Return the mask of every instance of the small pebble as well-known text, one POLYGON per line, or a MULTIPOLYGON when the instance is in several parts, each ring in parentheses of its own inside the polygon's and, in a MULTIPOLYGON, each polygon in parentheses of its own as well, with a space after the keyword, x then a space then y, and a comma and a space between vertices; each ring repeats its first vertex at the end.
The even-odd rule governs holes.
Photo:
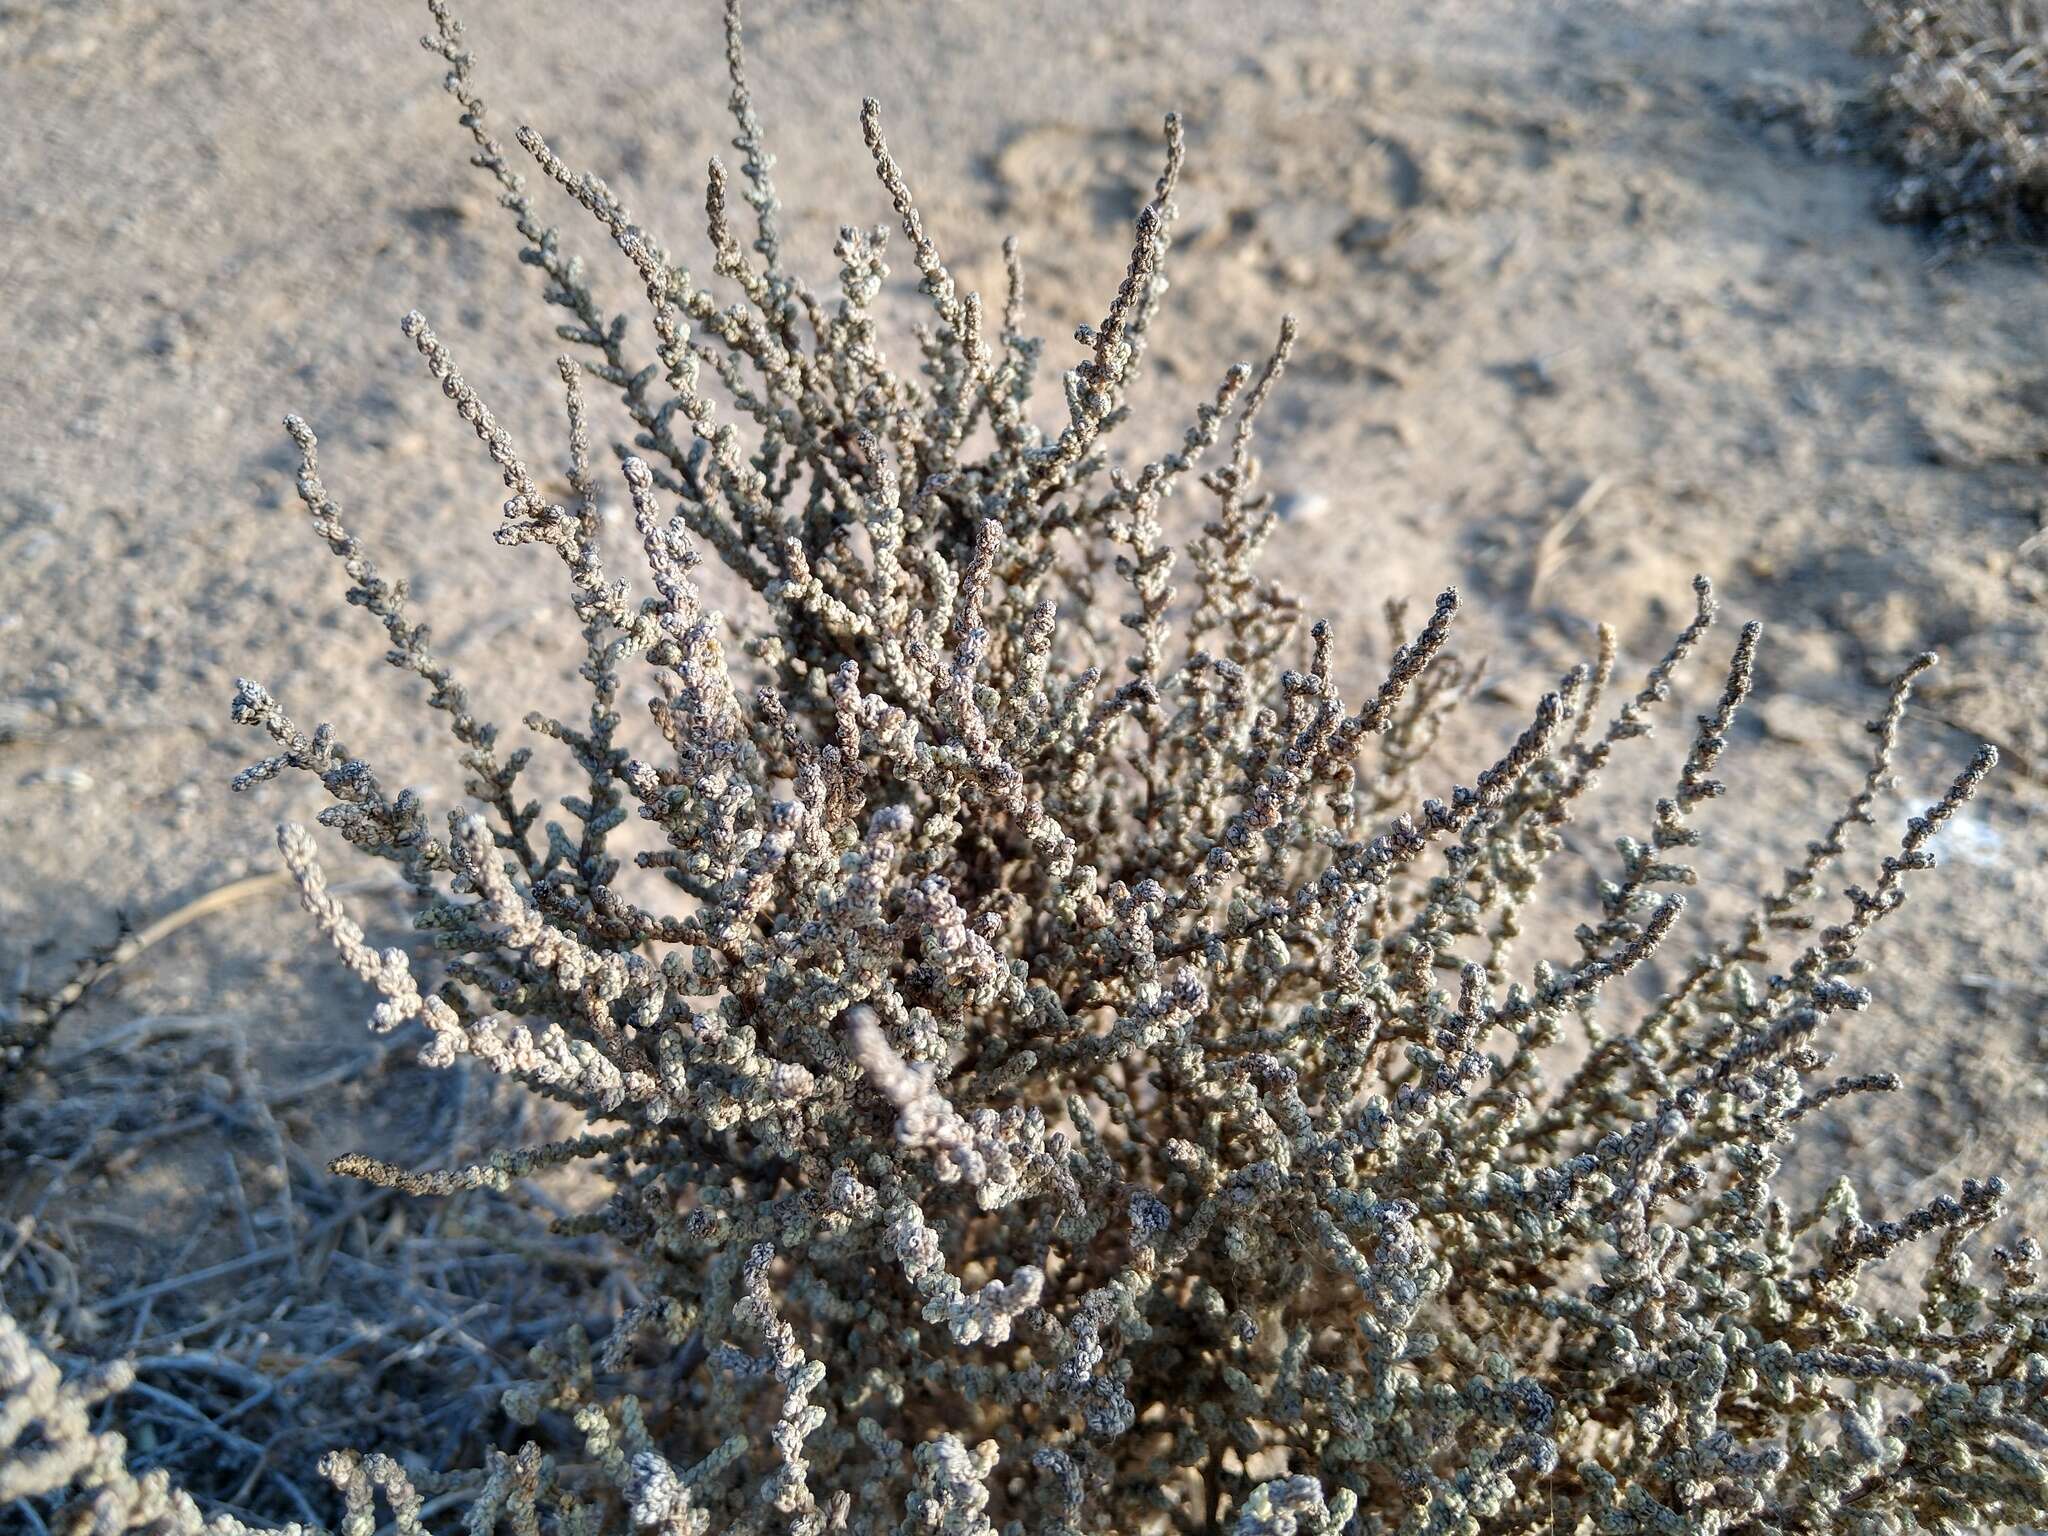
POLYGON ((1277 495, 1274 505, 1275 514, 1283 521, 1290 523, 1310 523, 1321 519, 1330 508, 1329 497, 1317 492, 1290 492, 1277 495))

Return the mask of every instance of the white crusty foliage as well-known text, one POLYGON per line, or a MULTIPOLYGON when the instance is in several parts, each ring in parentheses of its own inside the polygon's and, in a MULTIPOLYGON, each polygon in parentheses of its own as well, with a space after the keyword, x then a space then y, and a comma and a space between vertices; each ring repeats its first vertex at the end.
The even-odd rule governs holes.
POLYGON ((1174 119, 1121 284, 1046 391, 1014 242, 998 302, 961 289, 867 103, 860 122, 923 294, 915 369, 892 369, 877 342, 888 230, 845 228, 834 288, 814 290, 785 265, 774 185, 727 14, 740 180, 710 168, 707 271, 525 127, 510 150, 487 118, 459 27, 436 0, 428 46, 561 324, 569 499, 556 502, 418 314, 403 329, 505 483, 498 542, 559 559, 579 626, 588 716, 524 722, 578 777, 554 821, 521 792, 532 746, 507 751, 345 523, 297 417, 301 500, 462 753, 469 802, 433 809, 244 683, 234 711, 275 743, 244 784, 299 770, 333 794, 324 824, 403 872, 439 958, 417 975, 402 950, 375 951, 324 885, 311 833, 287 826, 280 844, 317 926, 380 997, 372 1027, 417 1029, 432 1064, 468 1057, 588 1120, 578 1137, 436 1171, 347 1156, 340 1171, 432 1196, 582 1161, 609 1197, 567 1227, 611 1236, 644 1299, 600 1341, 566 1321, 505 1402, 518 1447, 481 1467, 407 1468, 402 1445, 328 1458, 351 1536, 419 1529, 422 1489, 469 1490, 467 1530, 801 1533, 1890 1532, 2038 1520, 2048 1508, 2048 1371, 2036 1245, 2016 1240, 1979 1279, 1965 1245, 1999 1214, 1999 1184, 1971 1182, 1896 1221, 1867 1222, 1845 1183, 1805 1210, 1773 1191, 1785 1145, 1896 1078, 1827 1076, 1830 1035, 1872 997, 1856 977, 1866 936, 1933 862, 1932 839, 1992 767, 1987 748, 1843 897, 1825 888, 1883 793, 1916 662, 1892 690, 1863 789, 1736 932, 1703 939, 1681 919, 1695 825, 1751 682, 1759 630, 1742 630, 1670 794, 1647 810, 1562 954, 1532 952, 1548 867, 1583 799, 1670 697, 1717 615, 1703 580, 1694 619, 1630 693, 1609 630, 1472 782, 1416 793, 1443 718, 1477 680, 1447 649, 1459 599, 1446 591, 1360 695, 1339 690, 1334 635, 1257 572, 1271 527, 1251 431, 1297 340, 1290 322, 1262 368, 1234 367, 1158 458, 1111 457, 1165 291, 1183 145, 1174 119), (604 310, 542 202, 573 204, 645 288, 643 325, 604 310), (1925 1242, 1916 1308, 1890 1312, 1858 1298, 1864 1275, 1925 1242), (734 638, 694 575, 719 560, 765 616, 734 638), (609 471, 592 459, 592 384, 615 394, 631 427, 609 471), (606 537, 610 500, 630 508, 634 548, 606 537), (630 859, 614 849, 629 817, 653 835, 630 859))

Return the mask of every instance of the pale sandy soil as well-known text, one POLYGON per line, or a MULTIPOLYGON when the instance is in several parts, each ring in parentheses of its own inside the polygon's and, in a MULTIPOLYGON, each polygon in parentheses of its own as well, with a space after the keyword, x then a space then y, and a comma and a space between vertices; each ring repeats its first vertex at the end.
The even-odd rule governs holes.
MULTIPOLYGON (((1737 791, 1709 817, 1707 918, 1796 855, 1848 791, 1885 676, 1921 646, 1945 659, 1912 715, 1902 790, 1922 802, 1980 738, 1999 744, 2006 765, 1875 947, 1878 1003, 1842 1045, 1841 1070, 1904 1069, 1907 1093, 1858 1103, 1798 1176, 1856 1166, 1873 1204, 1893 1214, 1969 1173, 2004 1173, 2028 1210, 2044 1198, 2043 792, 2048 778, 2048 500, 2048 282, 2034 254, 1952 261, 1871 213, 1878 173, 1854 158, 1820 161, 1739 109, 1760 83, 1868 78, 1849 2, 1142 5, 831 4, 762 0, 750 36, 793 247, 823 285, 836 225, 888 216, 857 134, 858 98, 875 94, 936 236, 966 283, 997 291, 1001 235, 1020 234, 1034 309, 1058 359, 1117 279, 1167 107, 1186 114, 1192 147, 1174 285, 1133 447, 1162 446, 1229 359, 1260 353, 1287 309, 1304 333, 1262 455, 1290 514, 1273 553, 1314 611, 1338 615, 1362 671, 1377 651, 1381 601, 1458 583, 1473 601, 1466 651, 1489 653, 1497 692, 1457 736, 1446 767, 1472 773, 1489 739, 1611 619, 1639 666, 1684 614, 1695 569, 1715 575, 1732 616, 1767 621, 1761 695, 1723 769, 1737 791)), ((489 542, 501 490, 396 328, 418 304, 535 460, 557 462, 548 313, 455 128, 413 4, 183 6, 0 3, 0 976, 49 980, 128 912, 139 921, 275 862, 273 824, 319 808, 305 782, 231 798, 225 781, 261 747, 226 719, 233 678, 249 674, 404 782, 446 787, 453 773, 297 508, 279 416, 298 410, 323 434, 327 482, 392 571, 409 571, 444 651, 501 719, 548 687, 573 635, 545 560, 489 542)), ((482 85, 505 130, 529 117, 685 253, 701 250, 702 161, 729 137, 713 7, 517 3, 472 6, 482 85)), ((185 929, 125 967, 66 1028, 79 1041, 142 1014, 232 1018, 271 1080, 309 1080, 364 1047, 365 998, 274 891, 185 929)), ((324 1154, 377 1118, 341 1083, 295 1100, 285 1132, 324 1154)), ((199 1210, 172 1146, 141 1172, 160 1231, 199 1210)), ((1647 821, 1645 802, 1615 800, 1578 835, 1586 856, 1647 821)), ((547 204, 632 309, 629 278, 561 199, 547 204)), ((93 1255, 88 1284, 132 1284, 147 1255, 93 1255)), ((67 1199, 133 1206, 134 1190, 94 1175, 67 1199)), ((1647 767, 1669 773, 1683 733, 1666 730, 1647 767)))

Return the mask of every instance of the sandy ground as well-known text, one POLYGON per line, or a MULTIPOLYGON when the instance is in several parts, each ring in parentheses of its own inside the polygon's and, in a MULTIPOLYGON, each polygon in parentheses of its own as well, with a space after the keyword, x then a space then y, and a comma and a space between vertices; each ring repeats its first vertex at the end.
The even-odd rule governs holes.
MULTIPOLYGON (((2034 255, 1952 260, 1871 213, 1879 174, 1854 158, 1819 161, 1742 106, 1771 81, 1866 81, 1851 2, 1306 4, 1013 5, 762 1, 749 34, 793 249, 823 284, 838 223, 887 218, 856 128, 859 97, 876 94, 934 233, 965 282, 997 291, 1001 235, 1017 231, 1053 358, 1116 282, 1167 107, 1187 115, 1191 151, 1174 285, 1133 447, 1160 446, 1229 360, 1261 352, 1287 309, 1305 336, 1264 444, 1269 481, 1287 494, 1276 563, 1370 666, 1383 600, 1459 583, 1475 601, 1464 649, 1489 654, 1497 687, 1445 765, 1463 771, 1609 618, 1640 665, 1684 615, 1695 569, 1715 575, 1732 616, 1766 620, 1762 693, 1723 769, 1737 791, 1708 817, 1709 917, 1796 855, 1861 775, 1856 756, 1890 671, 1928 645, 1944 663, 1912 714, 1901 788, 1922 801, 1986 738, 2006 765, 1876 946, 1878 1005, 1842 1044, 1841 1070, 1904 1069, 1907 1093, 1860 1103, 1808 1151, 1806 1177, 1857 1165, 1873 1205, 1893 1214, 1969 1173, 2003 1173, 2036 1212, 2044 1195, 2043 792, 2048 776, 2048 554, 2041 467, 2048 454, 2048 284, 2034 255)), ((306 783, 230 797, 226 780, 262 746, 226 720, 234 677, 259 678, 306 723, 325 718, 396 783, 448 786, 453 773, 297 507, 280 415, 298 410, 322 433, 327 482, 392 572, 409 571, 446 654, 500 719, 548 689, 573 636, 545 558, 489 542, 500 489, 396 328, 407 307, 422 307, 533 459, 556 462, 550 324, 456 129, 414 6, 11 1, 0 12, 0 810, 0 977, 45 982, 114 929, 276 864, 273 824, 319 809, 306 783)), ((728 137, 712 5, 574 7, 523 1, 471 7, 481 82, 504 131, 529 118, 683 252, 701 252, 702 161, 728 137)), ((273 1081, 313 1080, 363 1048, 364 998, 275 889, 184 929, 127 965, 66 1028, 77 1041, 141 1015, 233 1019, 273 1081)), ((286 1132, 324 1151, 374 1119, 340 1083, 297 1098, 286 1132)), ((628 275, 561 199, 547 205, 631 310, 628 275)), ((1579 834, 1587 857, 1648 820, 1644 801, 1614 801, 1579 834)), ((182 1165, 165 1149, 151 1216, 175 1226, 182 1165)), ((1673 769, 1684 732, 1666 730, 1636 784, 1673 769)), ((107 1257, 107 1284, 132 1284, 152 1255, 107 1257)), ((71 1199, 133 1199, 99 1176, 71 1199)))

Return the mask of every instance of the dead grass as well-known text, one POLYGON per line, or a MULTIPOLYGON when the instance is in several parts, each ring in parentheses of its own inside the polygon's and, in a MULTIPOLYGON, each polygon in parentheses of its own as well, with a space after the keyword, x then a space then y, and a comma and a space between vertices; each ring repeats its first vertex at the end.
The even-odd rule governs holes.
MULTIPOLYGON (((115 1357, 132 1357, 138 1378, 119 1410, 138 1473, 163 1466, 206 1507, 270 1526, 298 1519, 333 1529, 341 1512, 332 1486, 309 1473, 319 1453, 335 1445, 409 1452, 433 1466, 474 1465, 513 1428, 497 1408, 499 1394, 523 1379, 526 1350, 567 1318, 603 1330, 638 1297, 600 1238, 563 1238, 548 1231, 563 1196, 524 1182, 503 1196, 484 1190, 426 1202, 332 1176, 319 1129, 332 1117, 396 1141, 423 1161, 459 1160, 479 1142, 532 1134, 533 1104, 507 1101, 464 1072, 430 1072, 413 1063, 414 1042, 367 1042, 303 1079, 266 1081, 251 1036, 271 1022, 241 1011, 133 1014, 90 1029, 74 1013, 51 1040, 38 1073, 0 1114, 0 1301, 68 1372, 115 1357)), ((177 925, 165 918, 101 952, 90 965, 95 983, 177 925)), ((227 899, 203 898, 172 917, 193 922, 227 909, 227 899)), ((32 1532, 54 1511, 17 1505, 32 1532)))

